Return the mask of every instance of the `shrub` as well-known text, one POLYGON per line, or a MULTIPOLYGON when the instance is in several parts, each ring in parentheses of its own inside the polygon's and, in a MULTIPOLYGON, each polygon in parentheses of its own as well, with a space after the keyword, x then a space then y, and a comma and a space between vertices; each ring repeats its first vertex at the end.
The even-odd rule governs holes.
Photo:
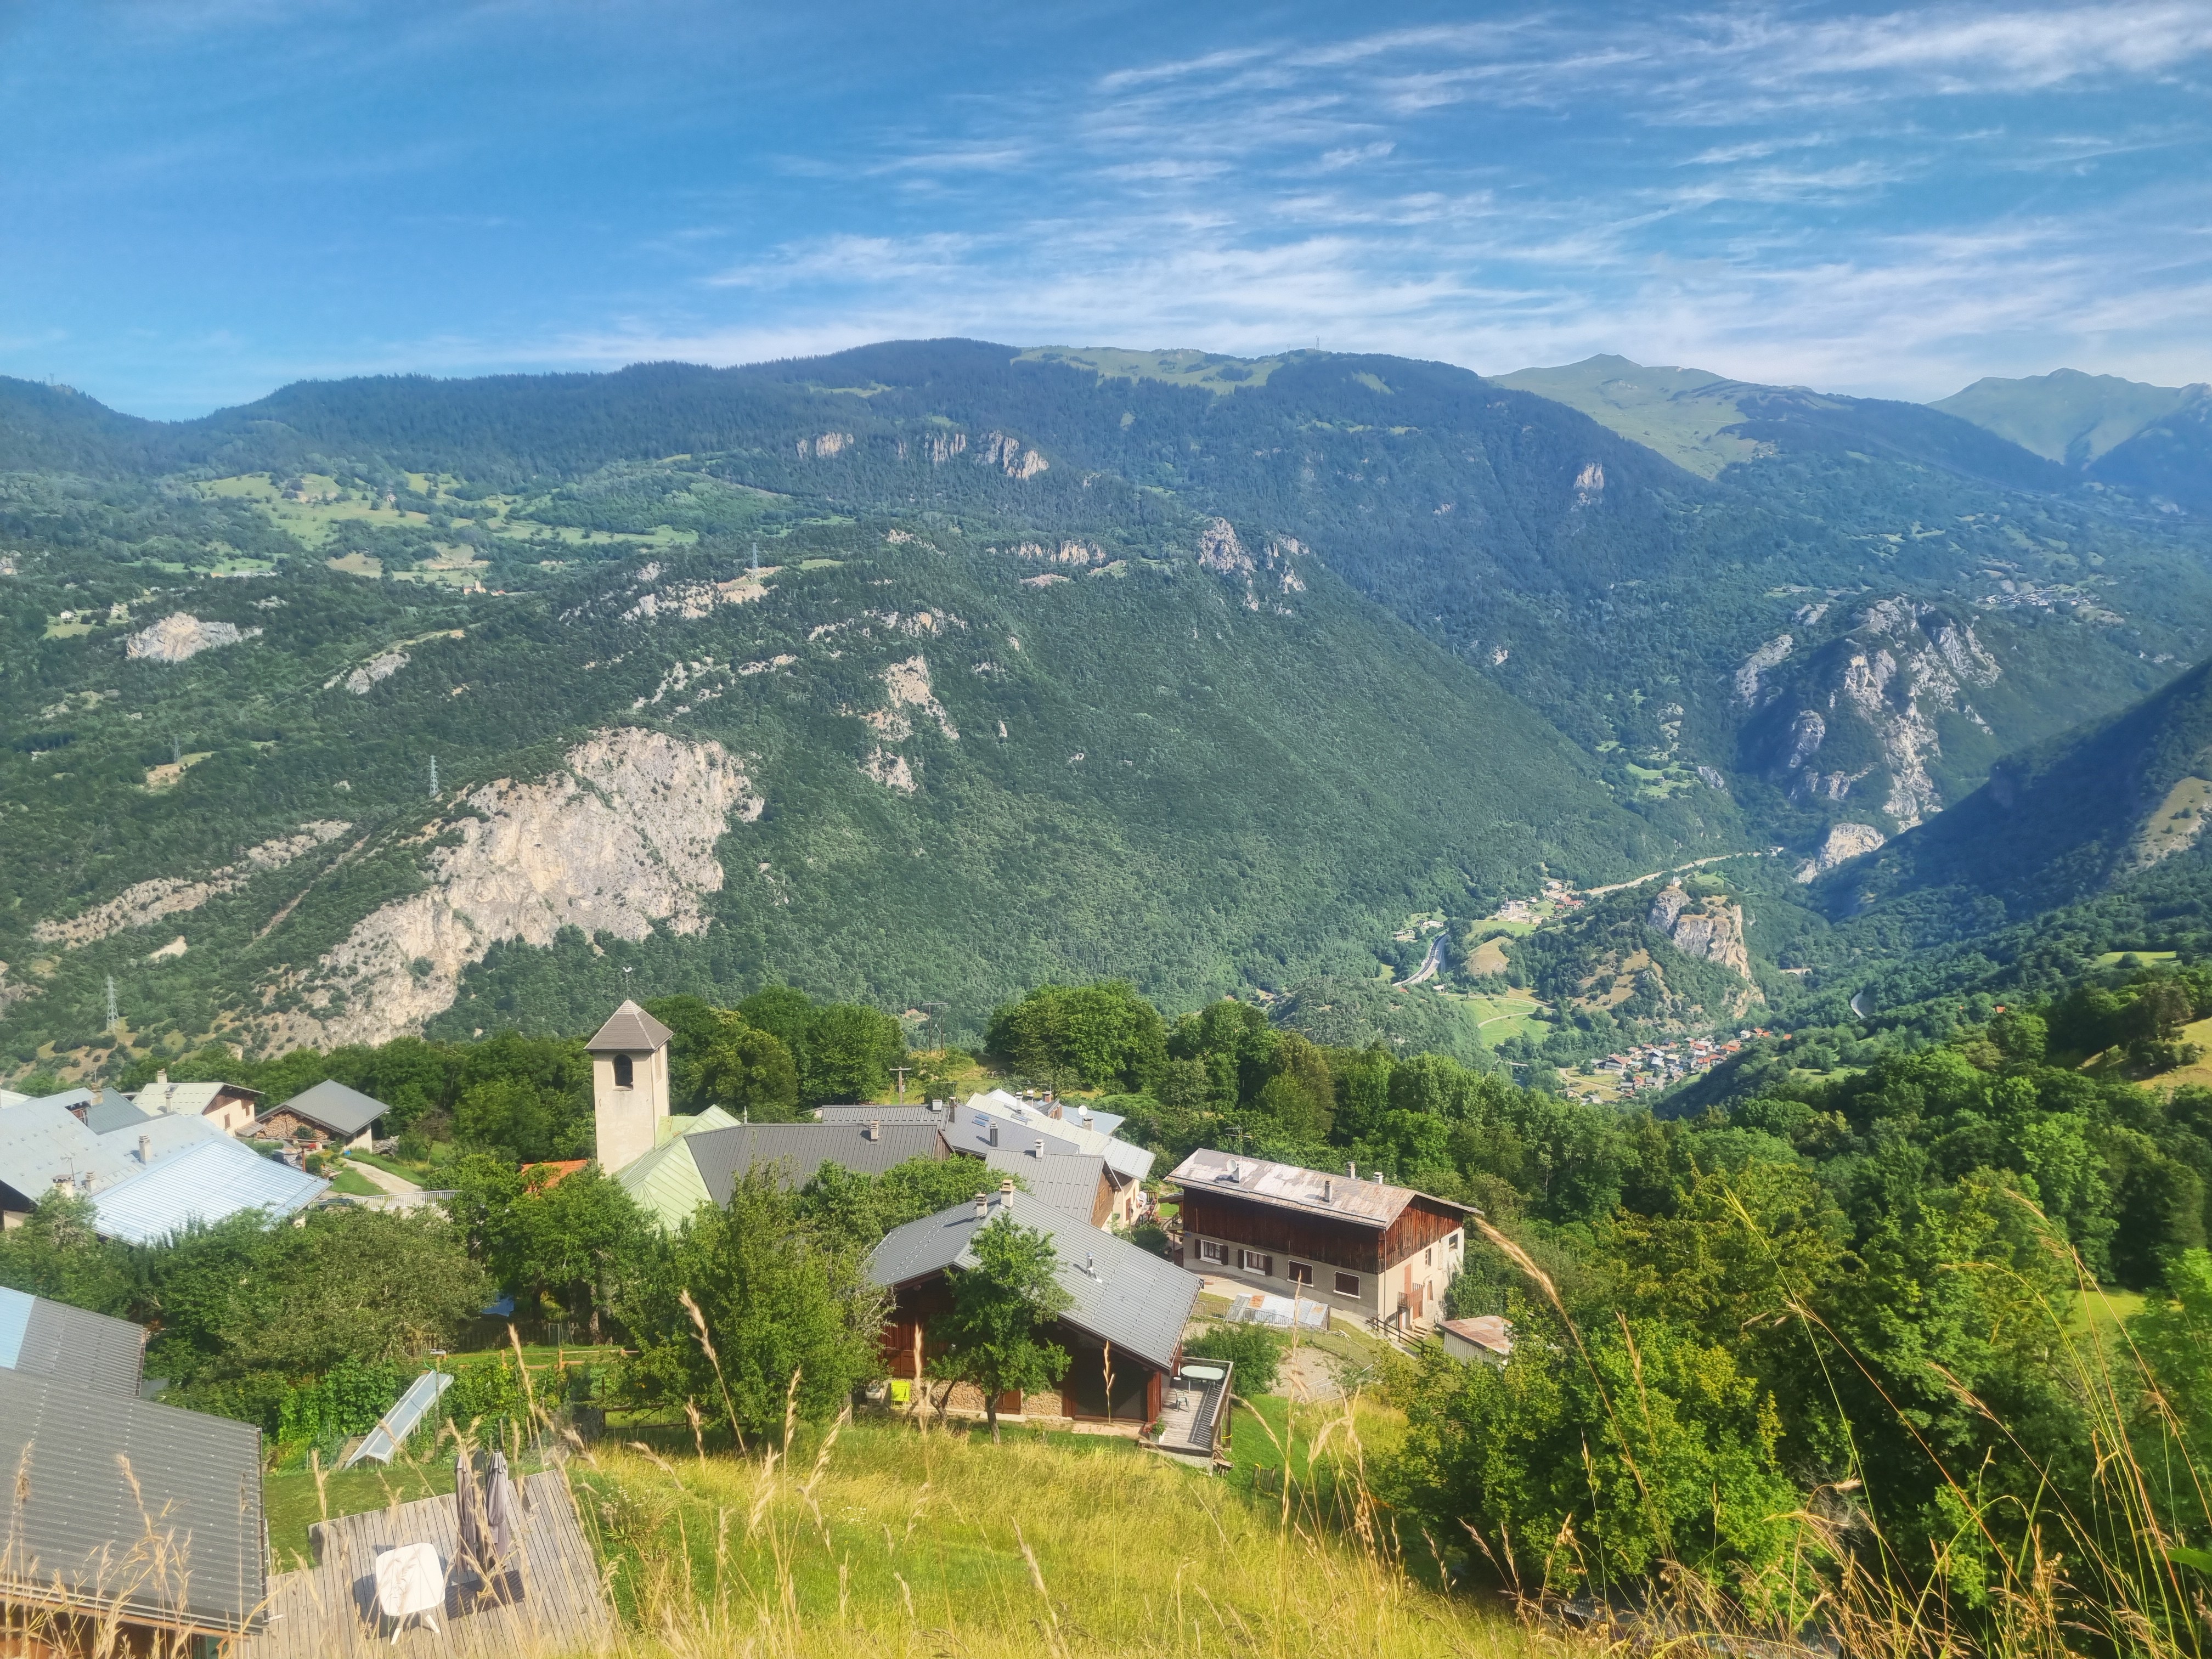
POLYGON ((1273 1391, 1282 1357, 1288 1346, 1286 1339, 1265 1325, 1227 1324, 1212 1328, 1185 1346, 1186 1357, 1227 1360, 1235 1365, 1233 1383, 1236 1392, 1248 1396, 1273 1391))

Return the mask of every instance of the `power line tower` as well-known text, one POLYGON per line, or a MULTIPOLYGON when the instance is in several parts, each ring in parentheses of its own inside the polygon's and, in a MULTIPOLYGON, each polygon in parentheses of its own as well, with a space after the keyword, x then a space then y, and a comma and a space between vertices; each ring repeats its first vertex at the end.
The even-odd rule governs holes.
POLYGON ((435 799, 439 793, 439 787, 436 757, 434 755, 429 757, 428 767, 428 793, 431 798, 435 799))
POLYGON ((172 752, 172 765, 181 765, 181 744, 180 739, 173 732, 171 735, 172 752))
POLYGON ((106 1029, 113 1031, 119 1024, 116 988, 112 975, 108 975, 106 979, 106 1029))
POLYGON ((757 543, 757 539, 752 542, 749 568, 749 574, 757 579, 760 570, 757 543))

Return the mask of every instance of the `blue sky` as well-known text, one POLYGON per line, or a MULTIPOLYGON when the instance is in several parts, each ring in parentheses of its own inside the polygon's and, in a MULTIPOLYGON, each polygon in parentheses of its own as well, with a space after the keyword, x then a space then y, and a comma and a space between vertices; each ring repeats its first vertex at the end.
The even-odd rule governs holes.
POLYGON ((2057 6, 1229 6, 1103 3, 734 5, 297 0, 0 1, 0 373, 60 379, 129 411, 174 417, 250 399, 289 380, 354 373, 608 368, 649 357, 737 362, 902 336, 965 334, 1014 343, 1189 346, 1253 356, 1300 344, 1437 356, 1491 373, 1609 351, 1759 380, 1889 396, 1940 397, 1978 376, 2070 366, 2172 384, 2212 378, 2212 0, 2121 0, 2057 6))

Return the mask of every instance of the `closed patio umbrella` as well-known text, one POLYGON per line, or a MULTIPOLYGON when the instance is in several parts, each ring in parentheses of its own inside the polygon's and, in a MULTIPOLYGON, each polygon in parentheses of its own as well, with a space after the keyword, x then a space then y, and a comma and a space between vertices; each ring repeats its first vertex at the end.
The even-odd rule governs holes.
POLYGON ((484 1587, 489 1587, 493 1562, 483 1496, 477 1480, 471 1455, 465 1450, 457 1453, 454 1488, 457 1517, 456 1567, 475 1576, 484 1587))
POLYGON ((490 1553, 486 1580, 496 1599, 507 1603, 520 1600, 522 1593, 520 1498, 503 1452, 493 1454, 485 1492, 485 1522, 490 1553))

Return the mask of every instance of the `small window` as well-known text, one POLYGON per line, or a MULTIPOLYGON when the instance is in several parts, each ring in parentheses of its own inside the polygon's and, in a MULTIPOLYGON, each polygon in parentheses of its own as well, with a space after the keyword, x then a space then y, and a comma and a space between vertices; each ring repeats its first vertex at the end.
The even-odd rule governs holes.
POLYGON ((1359 1276, 1355 1273, 1339 1272, 1334 1274, 1334 1288, 1338 1294, 1356 1297, 1362 1293, 1359 1276))
POLYGON ((1225 1265, 1227 1259, 1226 1246, 1215 1241, 1202 1239, 1199 1243, 1199 1254, 1200 1261, 1225 1265))
POLYGON ((1241 1267, 1245 1271, 1265 1276, 1273 1276, 1272 1255, 1249 1250, 1240 1251, 1241 1267))
POLYGON ((634 1079, 633 1061, 629 1054, 617 1054, 613 1060, 613 1073, 614 1086, 618 1089, 627 1090, 633 1087, 634 1079))
POLYGON ((1288 1276, 1293 1283, 1310 1286, 1313 1282, 1313 1267, 1309 1264, 1292 1261, 1288 1264, 1288 1276))
POLYGON ((994 1148, 1000 1145, 999 1125, 994 1121, 989 1125, 988 1132, 988 1144, 994 1148))
POLYGON ((1433 1247, 1425 1249, 1425 1265, 1433 1265, 1433 1247))

